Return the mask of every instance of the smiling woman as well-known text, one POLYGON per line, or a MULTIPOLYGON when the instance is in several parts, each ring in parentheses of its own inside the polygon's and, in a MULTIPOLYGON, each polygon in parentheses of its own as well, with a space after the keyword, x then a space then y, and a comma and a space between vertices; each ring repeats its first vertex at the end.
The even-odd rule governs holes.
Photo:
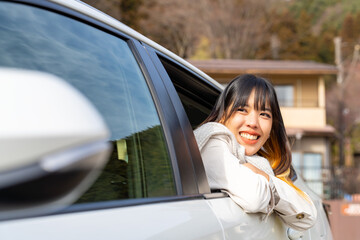
POLYGON ((285 129, 275 91, 273 87, 267 80, 251 75, 243 75, 232 80, 219 97, 211 113, 200 127, 195 130, 195 135, 202 157, 210 186, 212 190, 221 190, 228 193, 233 200, 248 213, 254 213, 259 212, 264 214, 264 221, 274 210, 283 221, 291 227, 297 230, 304 230, 314 226, 317 214, 314 205, 306 193, 302 191, 293 184, 290 178, 291 155, 285 129))

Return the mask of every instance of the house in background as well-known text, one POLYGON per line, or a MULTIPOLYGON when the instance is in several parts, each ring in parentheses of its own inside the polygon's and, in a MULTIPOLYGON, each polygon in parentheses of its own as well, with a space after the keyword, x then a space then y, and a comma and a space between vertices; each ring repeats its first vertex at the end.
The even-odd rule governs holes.
POLYGON ((311 188, 322 197, 326 197, 328 191, 322 182, 327 182, 329 175, 327 170, 331 166, 330 145, 330 139, 334 134, 334 128, 326 124, 325 91, 325 86, 324 75, 337 75, 337 68, 332 65, 318 63, 310 61, 289 61, 267 60, 241 60, 218 59, 214 60, 192 60, 188 61, 222 84, 225 85, 237 75, 249 73, 264 77, 270 80, 273 84, 277 93, 287 133, 289 137, 292 148, 293 164, 297 170, 297 174, 302 176, 311 188))

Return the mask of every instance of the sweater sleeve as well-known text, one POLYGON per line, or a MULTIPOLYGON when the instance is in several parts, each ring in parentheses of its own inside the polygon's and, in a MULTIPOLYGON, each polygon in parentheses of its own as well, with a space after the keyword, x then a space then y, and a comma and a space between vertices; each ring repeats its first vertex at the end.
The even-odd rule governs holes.
POLYGON ((274 209, 282 220, 293 229, 301 231, 305 230, 313 226, 316 222, 317 212, 315 207, 313 203, 309 197, 305 198, 298 193, 294 188, 290 186, 285 182, 273 176, 269 176, 272 179, 273 185, 272 191, 273 190, 276 200, 276 204, 274 209))
POLYGON ((235 202, 247 212, 250 213, 260 212, 268 214, 272 211, 271 201, 272 194, 271 189, 267 180, 264 176, 255 173, 248 168, 239 163, 239 160, 231 153, 228 136, 217 136, 209 139, 209 140, 203 148, 201 153, 210 187, 212 189, 218 189, 225 190, 235 202))

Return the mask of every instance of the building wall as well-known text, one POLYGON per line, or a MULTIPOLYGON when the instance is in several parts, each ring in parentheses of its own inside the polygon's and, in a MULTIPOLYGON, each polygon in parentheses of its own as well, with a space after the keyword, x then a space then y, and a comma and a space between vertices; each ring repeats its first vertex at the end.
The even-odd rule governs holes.
POLYGON ((285 76, 280 75, 276 76, 268 77, 274 85, 292 85, 294 88, 294 100, 293 107, 319 107, 319 76, 295 76, 283 75, 285 76))
POLYGON ((293 86, 293 94, 294 98, 292 106, 288 107, 281 107, 282 113, 286 127, 299 128, 317 128, 326 126, 325 92, 324 82, 321 77, 312 75, 308 76, 302 76, 276 75, 274 76, 268 77, 275 86, 280 85, 289 85, 293 86))
POLYGON ((318 79, 310 78, 305 78, 300 81, 302 82, 297 84, 301 85, 296 87, 301 89, 297 91, 301 94, 300 99, 301 97, 301 104, 296 107, 319 107, 318 101, 319 103, 318 87, 319 81, 318 79))
MULTIPOLYGON (((318 75, 282 75, 278 74, 276 75, 272 74, 264 75, 260 75, 270 80, 275 86, 280 85, 289 85, 293 86, 293 103, 288 107, 281 107, 281 111, 284 119, 285 127, 292 128, 320 128, 326 126, 325 92, 324 79, 318 75)), ((225 85, 236 75, 218 73, 216 74, 209 74, 221 83, 225 85)))
MULTIPOLYGON (((295 152, 299 152, 316 153, 320 153, 324 156, 327 155, 327 139, 323 137, 307 137, 305 136, 300 139, 295 141, 292 147, 292 151, 295 152)), ((322 163, 325 165, 325 162, 322 163)))
POLYGON ((326 125, 326 112, 325 108, 303 108, 285 107, 281 107, 281 111, 285 125, 285 127, 298 128, 314 128, 325 127, 326 125))

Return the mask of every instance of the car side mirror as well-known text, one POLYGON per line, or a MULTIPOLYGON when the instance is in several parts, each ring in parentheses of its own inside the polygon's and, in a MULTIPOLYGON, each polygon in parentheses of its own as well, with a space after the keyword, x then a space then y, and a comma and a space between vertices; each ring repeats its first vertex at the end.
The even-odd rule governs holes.
POLYGON ((4 68, 0 68, 0 173, 0 219, 8 219, 51 212, 67 206, 76 200, 94 181, 107 161, 110 153, 110 146, 107 142, 109 131, 101 116, 88 100, 72 86, 56 76, 45 73, 27 70, 4 68))

